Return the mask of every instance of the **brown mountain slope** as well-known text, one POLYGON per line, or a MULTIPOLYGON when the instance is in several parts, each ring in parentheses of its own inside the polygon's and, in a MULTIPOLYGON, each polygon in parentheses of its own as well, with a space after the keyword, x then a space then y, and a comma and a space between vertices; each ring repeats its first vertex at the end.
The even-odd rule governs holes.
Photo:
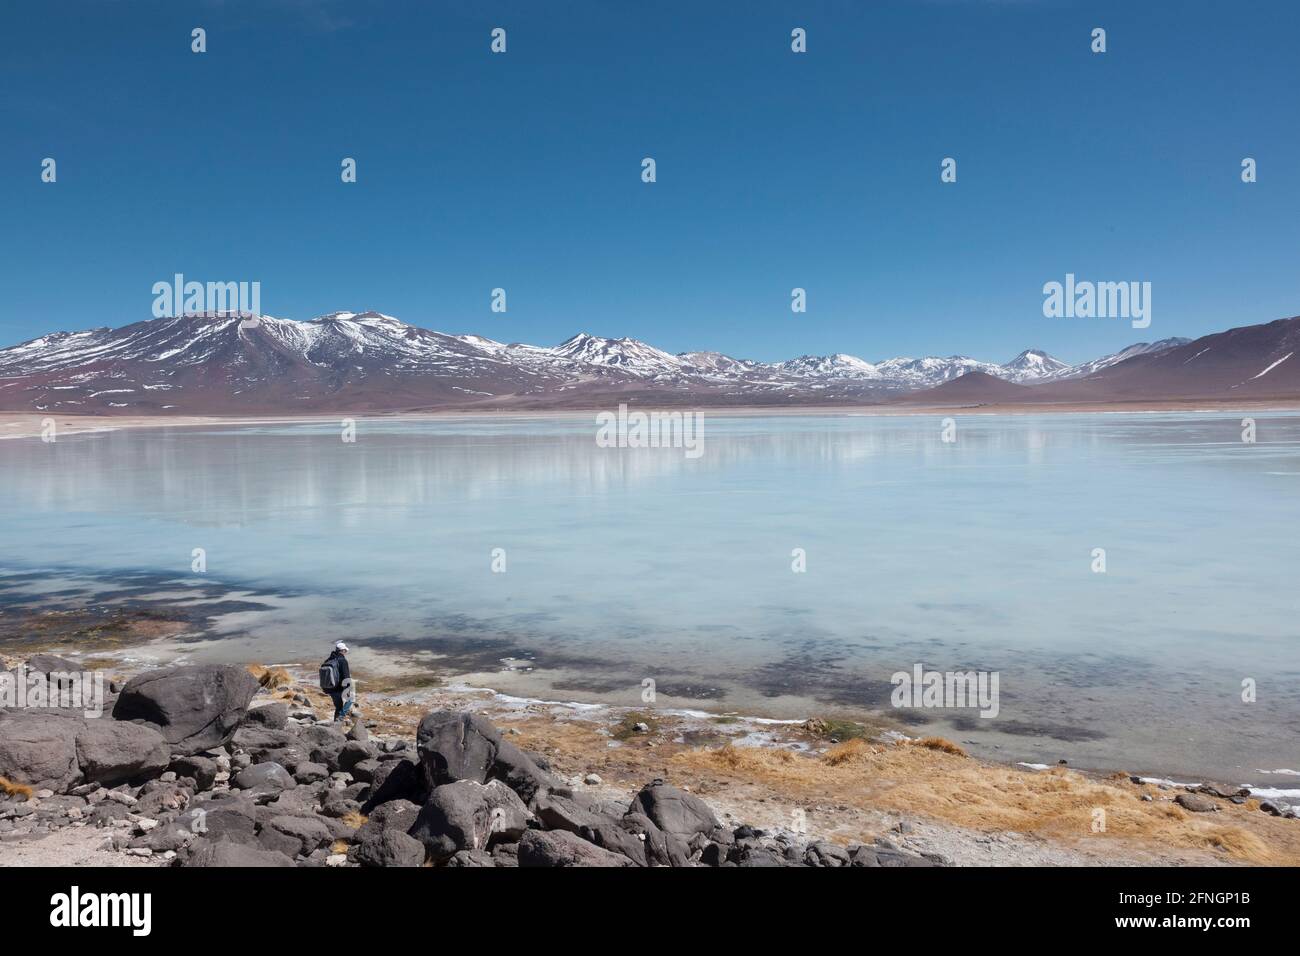
POLYGON ((1079 380, 1048 384, 1030 389, 1031 397, 1020 400, 1060 402, 1202 399, 1232 400, 1293 399, 1300 397, 1300 316, 1258 325, 1241 327, 1209 335, 1154 355, 1139 355, 1079 380))
POLYGON ((893 400, 890 404, 955 405, 990 404, 1025 401, 1040 390, 1008 382, 983 372, 973 371, 933 388, 913 392, 893 400))

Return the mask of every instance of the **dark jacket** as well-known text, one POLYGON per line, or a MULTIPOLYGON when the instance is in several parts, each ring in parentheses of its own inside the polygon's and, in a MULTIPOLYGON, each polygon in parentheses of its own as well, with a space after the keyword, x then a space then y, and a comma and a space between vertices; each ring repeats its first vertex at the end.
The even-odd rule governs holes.
POLYGON ((335 690, 341 690, 347 680, 350 680, 350 669, 345 655, 338 650, 334 650, 326 661, 333 660, 337 662, 337 666, 339 677, 339 687, 335 690))

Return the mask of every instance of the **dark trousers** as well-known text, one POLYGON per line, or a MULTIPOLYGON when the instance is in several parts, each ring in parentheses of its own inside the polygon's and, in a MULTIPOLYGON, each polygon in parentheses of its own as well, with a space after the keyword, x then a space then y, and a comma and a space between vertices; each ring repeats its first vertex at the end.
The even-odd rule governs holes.
POLYGON ((342 717, 346 716, 354 701, 350 699, 345 702, 342 689, 336 689, 327 692, 332 700, 334 705, 334 714, 333 719, 337 721, 342 717))

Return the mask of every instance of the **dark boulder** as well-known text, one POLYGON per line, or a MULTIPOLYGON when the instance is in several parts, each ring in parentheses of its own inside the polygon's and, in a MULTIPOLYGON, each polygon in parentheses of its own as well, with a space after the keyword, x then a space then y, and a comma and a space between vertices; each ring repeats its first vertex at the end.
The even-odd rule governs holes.
POLYGON ((427 798, 428 790, 422 773, 418 765, 410 759, 403 759, 382 762, 372 776, 369 794, 362 808, 363 813, 370 814, 375 807, 394 800, 408 800, 418 804, 423 804, 427 798))
POLYGON ((99 783, 110 788, 126 782, 138 782, 156 777, 167 769, 171 758, 168 740, 152 726, 101 718, 86 720, 76 736, 77 758, 84 780, 99 783))
POLYGON ((426 851, 425 847, 420 841, 397 829, 388 829, 377 832, 361 842, 355 854, 356 862, 363 866, 372 867, 421 867, 425 861, 426 851))
POLYGON ((446 866, 454 868, 489 868, 497 866, 497 861, 493 854, 482 850, 460 850, 447 861, 446 866))
POLYGON ((339 769, 343 771, 350 772, 358 764, 371 758, 372 754, 371 748, 367 745, 359 742, 349 741, 339 750, 337 761, 339 769))
POLYGON ((678 834, 664 832, 651 820, 641 812, 628 812, 621 821, 621 827, 632 834, 642 843, 647 865, 679 867, 690 865, 692 852, 685 838, 678 834))
POLYGON ((225 841, 213 842, 204 839, 191 844, 189 855, 183 866, 188 867, 293 867, 293 860, 283 853, 261 849, 225 841))
POLYGON ((297 788, 297 783, 283 766, 272 762, 254 764, 240 771, 232 780, 232 785, 243 790, 251 790, 266 793, 278 793, 284 790, 297 788))
POLYGON ((127 682, 116 701, 112 715, 119 720, 143 720, 158 726, 175 754, 191 754, 222 746, 231 739, 260 685, 244 668, 233 665, 187 665, 163 668, 138 675, 127 682))
POLYGON ((442 863, 460 850, 486 850, 493 838, 511 843, 522 834, 530 813, 515 793, 497 780, 484 784, 463 780, 434 788, 411 828, 409 833, 424 844, 435 863, 442 863))
POLYGON ((0 775, 15 783, 28 784, 38 789, 47 788, 60 793, 78 781, 80 774, 76 743, 77 733, 85 724, 80 718, 38 713, 34 711, 0 711, 0 775))
POLYGON ((493 779, 502 780, 524 800, 530 800, 541 790, 560 788, 560 783, 530 756, 502 738, 490 721, 476 714, 441 711, 429 714, 421 721, 417 734, 417 750, 428 789, 463 780, 480 783, 493 779))
MULTIPOLYGON (((306 855, 319 848, 326 847, 333 843, 334 836, 330 828, 322 819, 312 816, 296 816, 283 815, 272 818, 263 828, 260 837, 265 845, 269 830, 298 844, 289 855, 306 855)), ((289 845, 279 840, 271 849, 277 849, 289 845)))
POLYGON ((522 867, 625 867, 634 865, 628 858, 601 848, 567 831, 528 830, 518 842, 518 865, 522 867))
POLYGON ((249 708, 244 718, 244 726, 258 725, 275 730, 284 730, 288 724, 289 713, 287 705, 281 701, 274 701, 270 703, 249 708))
POLYGON ((711 835, 722 828, 707 803, 693 795, 660 781, 655 781, 641 790, 633 800, 628 813, 641 813, 666 833, 687 837, 698 833, 711 835))
POLYGON ((417 733, 417 748, 429 789, 461 781, 486 783, 501 740, 499 733, 489 721, 475 714, 441 711, 429 714, 421 720, 417 733))
POLYGON ((364 841, 386 830, 394 829, 404 833, 409 833, 419 815, 421 807, 407 800, 393 800, 385 803, 375 808, 366 821, 357 831, 357 840, 364 841))
POLYGON ((815 841, 807 846, 802 856, 803 861, 807 866, 822 867, 833 867, 850 866, 852 861, 848 852, 845 848, 825 841, 815 841))
POLYGON ((303 760, 293 767, 293 777, 298 784, 308 784, 328 780, 330 771, 326 765, 303 760))
MULTIPOLYGON (((640 866, 648 866, 647 843, 632 829, 625 827, 620 819, 602 810, 598 805, 585 802, 578 797, 571 798, 543 792, 534 799, 531 809, 544 829, 567 831, 612 852, 621 854, 640 866)), ((666 848, 661 855, 666 863, 669 855, 666 848)))
POLYGON ((188 777, 193 779, 198 790, 203 791, 211 789, 214 784, 218 770, 217 762, 211 758, 199 755, 180 755, 172 758, 168 768, 180 777, 188 777))

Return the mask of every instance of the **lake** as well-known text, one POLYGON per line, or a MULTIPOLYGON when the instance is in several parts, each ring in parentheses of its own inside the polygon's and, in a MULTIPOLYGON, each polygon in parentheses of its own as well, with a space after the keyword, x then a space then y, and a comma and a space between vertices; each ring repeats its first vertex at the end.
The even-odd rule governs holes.
POLYGON ((199 601, 192 588, 221 586, 248 606, 215 616, 194 654, 215 659, 316 662, 340 636, 351 643, 358 677, 383 654, 435 654, 472 682, 531 697, 641 705, 644 681, 653 680, 659 706, 793 718, 885 710, 918 732, 942 734, 998 759, 1214 778, 1290 790, 1300 785, 1300 623, 1296 611, 1300 504, 1300 415, 1259 411, 1256 443, 1242 442, 1241 413, 955 415, 955 441, 944 441, 941 416, 706 414, 698 458, 678 448, 601 447, 594 414, 501 418, 359 419, 354 442, 343 442, 339 423, 147 428, 0 442, 0 581, 10 606, 34 593, 111 595, 114 587, 199 601), (891 708, 892 674, 925 670, 997 672, 1000 703, 993 719, 970 708, 891 708), (204 549, 206 571, 192 571, 195 549, 204 549))

